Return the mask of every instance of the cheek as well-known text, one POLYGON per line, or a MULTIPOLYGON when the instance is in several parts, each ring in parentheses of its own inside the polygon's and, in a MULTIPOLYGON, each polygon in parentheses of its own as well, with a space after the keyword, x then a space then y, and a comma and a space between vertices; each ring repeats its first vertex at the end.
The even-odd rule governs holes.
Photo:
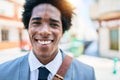
POLYGON ((61 38, 62 36, 62 31, 60 30, 56 30, 54 34, 58 37, 61 38))
POLYGON ((62 33, 58 33, 58 35, 56 35, 59 41, 60 41, 60 40, 62 37, 63 36, 62 33))
POLYGON ((35 32, 35 29, 31 28, 28 29, 28 33, 31 37, 35 32))
POLYGON ((28 32, 29 37, 32 42, 32 37, 34 33, 33 31, 29 29, 28 32))
POLYGON ((32 31, 28 30, 29 37, 31 37, 31 32, 32 31))

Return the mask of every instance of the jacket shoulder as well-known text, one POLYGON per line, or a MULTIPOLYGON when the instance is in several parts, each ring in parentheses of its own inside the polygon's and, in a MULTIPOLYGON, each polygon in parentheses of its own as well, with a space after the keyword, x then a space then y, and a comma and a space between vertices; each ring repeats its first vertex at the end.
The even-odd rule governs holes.
POLYGON ((72 64, 72 66, 79 69, 83 69, 88 70, 88 71, 93 69, 93 67, 82 62, 77 60, 78 59, 73 59, 72 64))
POLYGON ((6 80, 6 76, 14 77, 15 76, 19 76, 15 73, 19 73, 19 70, 21 62, 22 62, 25 57, 26 56, 22 56, 22 57, 17 58, 6 62, 1 64, 0 65, 0 78, 4 80, 5 79, 6 80))
POLYGON ((79 80, 77 79, 82 80, 95 80, 94 68, 93 67, 82 62, 77 60, 78 59, 73 59, 69 69, 68 72, 68 73, 72 72, 71 73, 73 79, 71 80, 79 80))
POLYGON ((0 69, 3 67, 7 67, 5 66, 9 67, 7 66, 17 65, 22 61, 25 56, 21 56, 21 57, 16 58, 12 60, 5 62, 1 64, 0 65, 0 69))

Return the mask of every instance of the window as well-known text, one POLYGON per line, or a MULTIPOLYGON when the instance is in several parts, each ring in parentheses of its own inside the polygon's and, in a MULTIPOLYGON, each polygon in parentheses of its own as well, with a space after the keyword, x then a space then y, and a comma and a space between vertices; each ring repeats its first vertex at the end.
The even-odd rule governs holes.
POLYGON ((2 36, 2 41, 8 41, 8 29, 3 29, 1 30, 2 36))
POLYGON ((119 33, 118 29, 111 29, 110 32, 110 49, 115 50, 119 50, 119 33))

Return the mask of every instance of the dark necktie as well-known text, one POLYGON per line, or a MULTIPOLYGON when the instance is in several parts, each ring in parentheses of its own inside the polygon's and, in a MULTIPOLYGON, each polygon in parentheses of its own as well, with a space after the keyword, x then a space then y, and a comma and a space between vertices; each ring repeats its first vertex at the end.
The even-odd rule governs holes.
POLYGON ((39 71, 38 80, 47 80, 47 78, 50 72, 49 71, 49 70, 44 67, 42 67, 38 68, 39 71))

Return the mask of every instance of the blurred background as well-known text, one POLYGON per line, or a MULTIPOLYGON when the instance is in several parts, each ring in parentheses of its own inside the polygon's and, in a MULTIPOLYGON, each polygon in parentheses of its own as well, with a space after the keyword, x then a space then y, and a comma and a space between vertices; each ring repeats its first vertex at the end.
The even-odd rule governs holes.
MULTIPOLYGON (((59 47, 63 49, 67 54, 72 56, 86 64, 93 66, 95 70, 96 80, 120 80, 120 0, 69 0, 74 7, 75 7, 74 13, 72 20, 72 24, 73 24, 70 30, 65 32, 60 42, 59 47)), ((28 51, 32 49, 29 39, 28 34, 26 29, 24 29, 24 26, 21 20, 22 18, 23 6, 25 0, 0 0, 0 63, 2 63, 20 56, 27 54, 28 51)))

